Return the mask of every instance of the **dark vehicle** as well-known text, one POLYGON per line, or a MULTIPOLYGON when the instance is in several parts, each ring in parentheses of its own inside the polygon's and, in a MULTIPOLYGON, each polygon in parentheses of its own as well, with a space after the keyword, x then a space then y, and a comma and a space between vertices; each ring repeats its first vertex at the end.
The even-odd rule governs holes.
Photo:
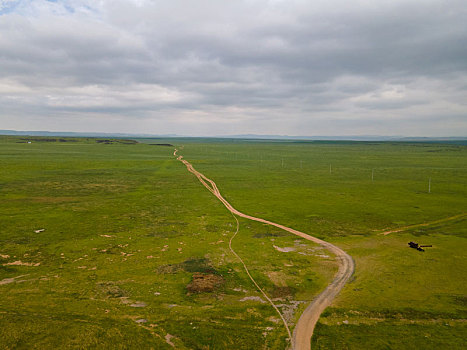
POLYGON ((412 248, 417 249, 419 251, 426 251, 422 248, 427 247, 432 247, 432 245, 420 245, 417 243, 411 241, 411 242, 408 243, 409 247, 412 248))

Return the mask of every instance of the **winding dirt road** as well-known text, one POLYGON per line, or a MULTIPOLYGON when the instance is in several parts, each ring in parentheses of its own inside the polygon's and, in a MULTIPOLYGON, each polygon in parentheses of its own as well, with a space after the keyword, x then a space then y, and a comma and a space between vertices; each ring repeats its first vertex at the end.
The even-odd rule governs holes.
POLYGON ((333 281, 328 285, 326 289, 313 300, 305 310, 301 316, 294 330, 292 340, 292 349, 297 350, 306 350, 310 349, 310 341, 316 324, 321 314, 331 303, 352 275, 354 271, 354 263, 352 258, 340 248, 322 240, 304 233, 273 222, 245 214, 237 210, 228 202, 222 196, 214 181, 209 179, 201 173, 194 169, 192 165, 181 156, 177 156, 178 149, 175 149, 174 156, 186 166, 188 170, 196 176, 199 180, 213 195, 217 197, 232 214, 248 219, 266 224, 271 225, 308 240, 319 244, 334 254, 339 264, 338 271, 333 281))

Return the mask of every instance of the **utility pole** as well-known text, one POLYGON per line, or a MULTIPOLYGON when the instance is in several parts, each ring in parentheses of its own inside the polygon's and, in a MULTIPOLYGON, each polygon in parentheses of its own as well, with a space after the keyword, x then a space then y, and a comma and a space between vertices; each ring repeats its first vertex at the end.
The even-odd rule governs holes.
POLYGON ((429 179, 428 189, 428 193, 431 193, 431 176, 429 179))

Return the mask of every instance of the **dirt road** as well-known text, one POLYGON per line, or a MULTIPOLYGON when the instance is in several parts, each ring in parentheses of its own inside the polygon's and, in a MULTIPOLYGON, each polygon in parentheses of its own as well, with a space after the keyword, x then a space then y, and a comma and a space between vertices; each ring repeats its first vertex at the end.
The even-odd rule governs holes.
POLYGON ((352 275, 354 271, 354 263, 352 258, 340 248, 317 238, 304 233, 270 221, 244 214, 232 207, 232 205, 223 198, 215 182, 207 178, 201 173, 194 169, 192 165, 181 156, 177 156, 178 149, 175 149, 174 156, 185 165, 190 172, 194 174, 205 187, 222 202, 227 209, 233 214, 248 219, 277 227, 298 236, 321 245, 335 255, 339 265, 338 271, 334 279, 321 294, 314 299, 302 314, 293 332, 292 349, 297 350, 306 350, 310 349, 310 341, 316 324, 321 314, 326 307, 330 305, 332 301, 352 275))

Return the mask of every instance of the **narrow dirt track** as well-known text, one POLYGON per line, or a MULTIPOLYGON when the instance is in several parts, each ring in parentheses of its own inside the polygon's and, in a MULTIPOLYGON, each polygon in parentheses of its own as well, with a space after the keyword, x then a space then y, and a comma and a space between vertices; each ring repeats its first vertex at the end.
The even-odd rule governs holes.
POLYGON ((174 156, 186 166, 188 170, 196 176, 199 180, 213 195, 217 197, 232 214, 248 219, 277 227, 298 236, 321 245, 335 255, 339 265, 338 271, 333 281, 328 285, 326 289, 313 300, 305 310, 298 321, 293 333, 292 342, 292 349, 297 350, 306 350, 310 349, 310 341, 316 324, 323 310, 330 305, 332 301, 344 286, 354 272, 354 263, 352 258, 340 248, 322 240, 304 233, 270 221, 248 215, 241 212, 232 207, 232 205, 223 198, 215 182, 209 179, 201 173, 194 169, 192 165, 181 156, 177 156, 178 149, 175 149, 174 156))
POLYGON ((392 233, 396 233, 400 232, 419 227, 423 227, 433 225, 450 221, 463 218, 463 217, 467 216, 467 213, 462 213, 457 215, 441 219, 434 221, 418 224, 417 224, 401 227, 397 229, 386 231, 379 234, 383 235, 387 235, 392 233))
POLYGON ((235 251, 232 246, 232 242, 234 238, 235 238, 239 231, 240 225, 238 218, 232 213, 231 213, 234 218, 236 222, 236 230, 234 234, 230 239, 229 244, 229 248, 231 251, 241 263, 243 266, 245 271, 252 282, 260 292, 266 299, 279 315, 282 321, 290 339, 292 339, 292 335, 289 327, 283 315, 278 308, 274 303, 258 284, 251 274, 248 268, 243 260, 235 251))

